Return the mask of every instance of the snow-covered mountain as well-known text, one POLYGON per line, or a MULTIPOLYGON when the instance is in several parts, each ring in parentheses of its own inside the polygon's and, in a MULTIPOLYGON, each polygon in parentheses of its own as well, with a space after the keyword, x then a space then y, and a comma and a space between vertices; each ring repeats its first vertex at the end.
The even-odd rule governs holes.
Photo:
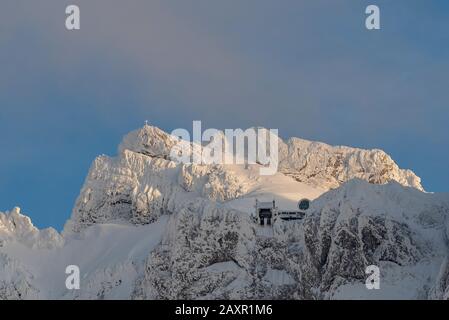
POLYGON ((170 158, 170 151, 180 140, 157 128, 148 125, 130 133, 122 140, 117 157, 100 156, 93 162, 70 218, 61 235, 52 229, 38 231, 17 208, 0 216, 0 299, 54 298, 61 299, 159 299, 272 298, 276 299, 405 298, 449 299, 449 236, 449 195, 425 193, 418 178, 412 171, 400 169, 384 151, 339 147, 293 138, 285 142, 277 137, 279 149, 279 172, 271 176, 259 175, 259 165, 204 165, 179 163, 170 158), (250 217, 256 200, 275 201, 281 210, 294 210, 302 197, 314 200, 304 219, 292 221, 277 220, 272 227, 256 225, 250 217), (365 267, 375 264, 381 269, 381 289, 368 291, 365 286, 365 267), (81 287, 78 291, 65 288, 65 267, 74 264, 81 268, 81 287))

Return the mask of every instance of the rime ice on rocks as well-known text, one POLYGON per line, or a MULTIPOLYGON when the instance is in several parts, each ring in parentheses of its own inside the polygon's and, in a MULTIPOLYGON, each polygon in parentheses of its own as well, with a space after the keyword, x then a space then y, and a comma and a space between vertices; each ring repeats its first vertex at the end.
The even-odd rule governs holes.
POLYGON ((100 156, 93 162, 69 220, 61 236, 53 229, 37 230, 18 209, 0 214, 0 299, 54 298, 79 299, 187 299, 191 298, 228 299, 280 298, 284 299, 397 298, 447 299, 449 295, 448 245, 446 240, 449 233, 449 195, 424 193, 419 179, 412 171, 400 169, 384 151, 338 147, 292 138, 284 142, 279 139, 279 172, 272 176, 259 176, 259 165, 210 165, 184 164, 169 160, 170 149, 178 140, 159 129, 147 125, 125 136, 115 157, 100 156), (275 202, 280 212, 298 212, 298 201, 306 198, 312 200, 303 217, 289 221, 270 221, 269 235, 260 232, 261 227, 251 219, 256 199, 275 202), (365 267, 373 264, 379 266, 382 278, 381 290, 365 290, 365 267), (65 286, 65 267, 72 264, 79 266, 82 280, 80 290, 68 291, 65 286))

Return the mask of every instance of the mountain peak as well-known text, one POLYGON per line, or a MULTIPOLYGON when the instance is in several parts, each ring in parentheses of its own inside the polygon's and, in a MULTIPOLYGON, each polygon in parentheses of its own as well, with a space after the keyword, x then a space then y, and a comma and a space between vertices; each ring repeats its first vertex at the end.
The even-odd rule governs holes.
MULTIPOLYGON (((146 123, 143 127, 131 132, 124 137, 116 157, 100 156, 93 162, 62 237, 52 229, 38 230, 19 208, 0 214, 0 299, 5 296, 1 276, 10 273, 22 279, 27 268, 32 271, 20 296, 30 297, 29 292, 37 292, 39 297, 66 298, 210 299, 241 298, 311 299, 360 297, 362 291, 370 299, 373 293, 358 290, 364 283, 366 265, 378 265, 385 274, 382 285, 387 291, 379 291, 379 298, 421 297, 424 291, 427 297, 446 297, 448 290, 448 265, 440 262, 447 256, 447 238, 449 206, 448 196, 421 192, 420 180, 413 172, 401 169, 384 151, 337 146, 295 138, 283 141, 278 137, 279 171, 272 175, 260 176, 259 164, 243 165, 190 164, 169 160, 171 150, 180 139, 146 123), (254 219, 255 201, 270 201, 276 198, 276 206, 282 214, 298 213, 298 201, 305 198, 311 200, 311 206, 297 219, 279 219, 263 226, 254 219), (52 280, 67 264, 78 263, 83 273, 84 286, 75 292, 66 290, 63 279, 52 280), (408 284, 400 288, 393 279, 404 279, 408 284), (26 266, 16 267, 22 260, 26 266)), ((5 290, 15 292, 16 282, 7 280, 5 290)))
MULTIPOLYGON (((288 139, 284 141, 276 134, 262 127, 253 127, 254 130, 264 130, 268 132, 269 140, 277 139, 279 158, 279 168, 280 172, 291 177, 296 180, 313 186, 328 189, 335 188, 347 181, 355 178, 359 178, 375 184, 382 184, 392 181, 396 181, 405 186, 413 187, 419 190, 424 190, 421 184, 421 179, 409 169, 401 169, 387 153, 379 149, 373 149, 369 150, 345 146, 334 146, 321 142, 311 141, 294 137, 288 139)), ((119 152, 123 154, 123 150, 128 150, 149 156, 166 159, 170 159, 171 149, 181 141, 178 137, 172 135, 158 128, 145 123, 143 127, 131 132, 125 136, 119 147, 119 152)), ((227 139, 222 131, 218 131, 217 136, 227 139)), ((190 140, 185 142, 187 144, 191 144, 190 140)))

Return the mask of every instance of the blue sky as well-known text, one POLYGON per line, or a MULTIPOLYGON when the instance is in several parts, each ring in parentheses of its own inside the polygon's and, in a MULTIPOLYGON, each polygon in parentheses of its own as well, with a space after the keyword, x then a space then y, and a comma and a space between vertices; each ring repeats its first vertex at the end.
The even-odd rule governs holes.
POLYGON ((413 169, 422 179, 427 191, 448 191, 449 133, 449 2, 441 0, 424 1, 402 0, 387 1, 309 0, 246 0, 212 1, 202 0, 120 1, 116 0, 76 1, 39 1, 3 0, 0 16, 0 212, 19 205, 38 227, 53 226, 60 230, 68 217, 93 159, 100 154, 115 155, 118 144, 124 134, 142 125, 145 120, 168 131, 180 127, 190 129, 193 120, 203 120, 203 127, 234 128, 258 125, 279 129, 282 137, 296 136, 336 144, 385 149, 401 167, 413 169), (365 6, 376 3, 381 9, 381 31, 367 31, 364 26, 365 6), (65 6, 78 3, 81 10, 81 31, 69 32, 65 29, 65 6))

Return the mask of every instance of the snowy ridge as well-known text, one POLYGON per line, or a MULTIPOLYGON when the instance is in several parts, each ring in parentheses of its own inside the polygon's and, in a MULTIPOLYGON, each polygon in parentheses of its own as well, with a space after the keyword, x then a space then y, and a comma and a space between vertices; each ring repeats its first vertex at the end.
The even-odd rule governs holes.
POLYGON ((33 275, 29 272, 26 269, 18 260, 12 259, 3 253, 0 253, 0 270, 2 271, 0 274, 0 300, 9 300, 32 299, 37 299, 39 296, 39 290, 32 285, 33 275))
MULTIPOLYGON (((378 149, 367 150, 363 149, 344 146, 333 146, 320 142, 310 141, 294 137, 288 139, 284 142, 281 138, 265 128, 257 127, 251 129, 258 130, 262 130, 264 141, 258 141, 268 145, 271 141, 277 140, 279 156, 279 171, 284 174, 292 177, 296 180, 307 184, 313 187, 329 190, 335 188, 352 179, 356 178, 365 180, 371 183, 380 184, 384 184, 390 181, 396 181, 405 186, 409 186, 422 190, 421 179, 417 176, 411 170, 399 168, 390 156, 383 151, 378 149)), ((224 133, 220 132, 221 137, 225 137, 224 133)))
POLYGON ((390 181, 396 181, 405 186, 409 186, 422 190, 421 179, 414 174, 411 170, 400 169, 390 156, 383 151, 378 149, 370 150, 366 150, 341 146, 332 146, 318 142, 313 142, 297 138, 291 138, 285 143, 281 143, 279 148, 280 152, 280 171, 294 178, 299 181, 305 182, 313 186, 327 187, 329 189, 338 187, 343 183, 352 179, 357 178, 365 180, 371 183, 380 184, 384 184, 390 181))
POLYGON ((0 299, 232 299, 380 299, 447 299, 449 295, 449 194, 423 193, 419 178, 410 171, 401 169, 383 151, 338 147, 293 138, 285 142, 279 141, 280 172, 271 176, 259 176, 259 165, 200 165, 179 163, 170 159, 170 150, 179 140, 157 128, 148 125, 125 136, 116 157, 100 156, 93 162, 69 220, 61 236, 54 229, 38 230, 17 208, 0 216, 0 299), (303 198, 314 199, 304 219, 290 222, 277 221, 272 228, 259 226, 250 219, 255 200, 275 201, 284 210, 295 210, 298 200, 303 198), (65 266, 77 264, 81 271, 81 289, 72 291, 65 289, 65 266), (365 267, 374 264, 381 268, 381 290, 365 289, 365 267))
POLYGON ((0 248, 4 242, 16 241, 32 248, 53 248, 62 245, 63 240, 57 231, 53 228, 49 228, 42 230, 38 230, 31 222, 30 218, 20 213, 20 208, 17 207, 9 212, 4 213, 0 212, 0 248))

